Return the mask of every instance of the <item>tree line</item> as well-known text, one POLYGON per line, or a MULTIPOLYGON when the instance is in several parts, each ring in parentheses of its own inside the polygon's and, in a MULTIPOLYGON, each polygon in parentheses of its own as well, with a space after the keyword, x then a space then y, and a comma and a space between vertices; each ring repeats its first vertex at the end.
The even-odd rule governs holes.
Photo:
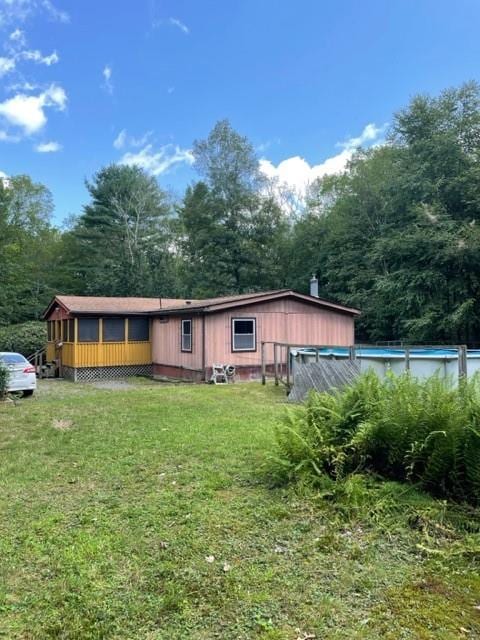
POLYGON ((53 201, 48 189, 23 175, 0 183, 0 326, 39 318, 43 308, 55 293, 86 295, 184 297, 198 298, 288 287, 307 293, 310 274, 318 274, 321 296, 358 308, 363 312, 356 328, 359 341, 387 341, 480 343, 480 86, 472 82, 435 96, 418 96, 394 116, 385 144, 366 150, 359 148, 343 173, 319 179, 310 185, 305 203, 293 213, 280 204, 275 186, 261 172, 253 145, 226 121, 218 122, 205 140, 194 141, 193 152, 198 180, 188 186, 181 200, 173 201, 154 179, 137 166, 110 165, 99 170, 87 184, 89 201, 65 230, 52 225, 53 201))

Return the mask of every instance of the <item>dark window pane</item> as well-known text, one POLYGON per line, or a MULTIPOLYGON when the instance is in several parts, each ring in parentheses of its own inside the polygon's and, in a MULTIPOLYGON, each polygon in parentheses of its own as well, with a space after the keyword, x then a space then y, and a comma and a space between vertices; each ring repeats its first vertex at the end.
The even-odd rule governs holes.
POLYGON ((51 321, 47 321, 47 339, 48 341, 52 341, 52 323, 51 321))
POLYGON ((78 338, 79 342, 98 342, 99 331, 98 328, 98 318, 78 318, 78 338))
POLYGON ((129 318, 128 324, 129 326, 128 333, 128 337, 129 341, 149 341, 149 318, 129 318))
POLYGON ((69 341, 68 332, 68 322, 67 320, 63 320, 62 322, 63 328, 62 327, 63 335, 63 341, 67 342, 69 341))
POLYGON ((123 318, 103 318, 103 341, 108 342, 124 342, 125 338, 125 322, 123 318))
POLYGON ((234 330, 235 334, 253 334, 254 330, 253 328, 254 322, 253 320, 234 320, 234 330))
POLYGON ((75 340, 75 334, 74 321, 75 320, 71 319, 68 321, 69 327, 69 340, 70 342, 74 342, 75 340))

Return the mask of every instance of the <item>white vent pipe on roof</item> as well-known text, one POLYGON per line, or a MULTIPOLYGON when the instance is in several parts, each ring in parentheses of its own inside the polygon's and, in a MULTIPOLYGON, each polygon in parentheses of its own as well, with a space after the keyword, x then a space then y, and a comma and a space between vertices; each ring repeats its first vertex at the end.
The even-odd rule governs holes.
POLYGON ((319 298, 318 280, 315 274, 313 274, 310 280, 310 296, 319 298))

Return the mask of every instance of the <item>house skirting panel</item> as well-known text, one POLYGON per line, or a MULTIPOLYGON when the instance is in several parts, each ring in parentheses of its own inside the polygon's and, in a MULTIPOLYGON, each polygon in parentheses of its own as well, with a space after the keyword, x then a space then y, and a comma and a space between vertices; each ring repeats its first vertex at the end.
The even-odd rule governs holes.
POLYGON ((62 377, 69 380, 75 381, 75 373, 76 369, 68 366, 62 365, 62 377))
POLYGON ((195 382, 202 382, 205 378, 203 370, 196 370, 178 366, 155 363, 153 365, 153 378, 169 378, 195 382))
MULTIPOLYGON (((209 382, 212 374, 212 367, 207 367, 204 374, 203 370, 194 370, 178 366, 153 363, 153 378, 169 378, 197 382, 201 382, 205 381, 209 382)), ((257 380, 261 378, 262 373, 260 365, 240 365, 236 367, 235 380, 240 381, 257 380)), ((272 377, 274 373, 273 363, 266 365, 266 372, 272 377)))
MULTIPOLYGON (((235 365, 235 381, 242 381, 257 380, 261 378, 262 374, 261 365, 235 365)), ((274 366, 269 364, 266 367, 266 371, 269 375, 273 375, 274 371, 274 366)), ((206 372, 206 380, 209 381, 212 374, 212 367, 207 367, 206 372)))
POLYGON ((145 365, 122 365, 102 367, 86 367, 74 368, 66 366, 62 366, 63 377, 78 382, 86 382, 119 378, 134 376, 152 376, 153 368, 151 364, 145 365))

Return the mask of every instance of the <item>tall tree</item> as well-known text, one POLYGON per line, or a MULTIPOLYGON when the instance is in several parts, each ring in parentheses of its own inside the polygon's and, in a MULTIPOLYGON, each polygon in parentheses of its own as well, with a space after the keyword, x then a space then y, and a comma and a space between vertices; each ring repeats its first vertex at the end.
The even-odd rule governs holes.
POLYGON ((0 324, 8 324, 38 318, 56 286, 56 274, 53 267, 56 261, 56 250, 60 240, 60 233, 49 224, 53 206, 51 194, 44 185, 33 182, 28 176, 20 175, 4 180, 0 179, 0 324))
POLYGON ((281 256, 288 227, 284 214, 274 200, 267 195, 265 177, 261 174, 257 157, 249 141, 235 132, 227 121, 219 121, 206 140, 196 141, 193 147, 195 166, 205 180, 187 189, 179 214, 183 232, 181 245, 187 269, 192 275, 187 277, 188 285, 193 295, 216 295, 243 292, 256 289, 278 286, 283 280, 283 261, 281 256))
POLYGON ((111 165, 100 170, 87 185, 91 200, 85 207, 72 232, 72 238, 75 248, 72 262, 68 260, 64 267, 70 270, 74 282, 84 282, 84 293, 100 295, 173 295, 176 286, 173 275, 175 257, 171 249, 171 208, 165 193, 160 189, 155 179, 147 175, 141 168, 134 166, 111 165))
POLYGON ((296 278, 307 269, 318 272, 323 293, 360 308, 363 313, 359 326, 360 339, 421 341, 480 342, 480 235, 478 229, 480 210, 480 90, 478 85, 470 83, 458 89, 446 91, 437 98, 419 96, 395 117, 387 145, 356 154, 343 176, 332 177, 317 184, 316 194, 306 216, 295 228, 293 251, 298 257, 292 278, 296 278), (301 252, 306 236, 310 236, 310 248, 301 252))

